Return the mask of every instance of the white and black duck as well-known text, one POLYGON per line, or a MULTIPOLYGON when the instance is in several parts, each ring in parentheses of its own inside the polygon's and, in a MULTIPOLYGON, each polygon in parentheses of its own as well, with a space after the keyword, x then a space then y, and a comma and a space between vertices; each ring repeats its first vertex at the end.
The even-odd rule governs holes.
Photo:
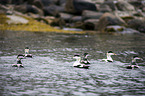
POLYGON ((137 65, 136 60, 143 60, 143 59, 137 56, 133 56, 133 57, 131 62, 132 63, 125 68, 130 69, 139 68, 138 63, 137 65))
POLYGON ((32 54, 29 54, 29 48, 27 46, 25 49, 25 54, 19 54, 18 53, 17 58, 22 59, 26 59, 24 58, 28 57, 32 58, 32 54))
POLYGON ((91 66, 86 65, 81 63, 81 57, 78 55, 74 55, 74 57, 72 58, 76 59, 76 60, 73 65, 74 67, 81 68, 86 68, 87 69, 91 66))
POLYGON ((22 63, 20 58, 17 58, 17 64, 12 64, 12 67, 24 67, 22 63))
POLYGON ((17 58, 21 59, 25 59, 25 58, 24 54, 19 54, 18 53, 17 58))
POLYGON ((27 57, 28 57, 32 58, 32 54, 29 54, 29 47, 27 47, 25 48, 25 52, 24 56, 27 57))
POLYGON ((88 53, 84 53, 84 56, 82 60, 81 59, 81 63, 86 64, 90 64, 90 61, 88 59, 88 53))
POLYGON ((111 62, 113 62, 113 60, 111 56, 113 55, 117 55, 111 51, 108 51, 107 54, 107 59, 102 59, 102 61, 111 62))

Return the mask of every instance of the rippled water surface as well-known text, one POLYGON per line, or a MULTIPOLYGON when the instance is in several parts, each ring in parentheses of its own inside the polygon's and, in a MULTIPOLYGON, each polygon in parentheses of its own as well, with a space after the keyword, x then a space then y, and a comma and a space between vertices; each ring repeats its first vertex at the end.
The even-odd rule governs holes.
POLYGON ((52 33, 30 32, 11 32, 0 32, 0 94, 3 96, 21 96, 19 95, 28 96, 89 96, 95 96, 100 95, 104 96, 113 95, 145 95, 145 34, 95 34, 91 35, 65 34, 52 33), (89 57, 91 64, 89 69, 85 69, 75 68, 72 66, 74 62, 73 55, 78 54, 82 55, 84 52, 88 52, 90 56, 89 57), (24 48, 28 46, 30 49, 30 53, 33 54, 33 58, 28 58, 21 60, 25 68, 15 68, 11 67, 12 64, 16 64, 16 60, 17 54, 24 53, 24 48), (143 61, 139 60, 138 63, 141 69, 126 69, 125 66, 129 65, 133 55, 137 55, 144 59, 143 61), (118 55, 116 56, 112 56, 115 61, 111 63, 102 62, 101 59, 106 57, 106 52, 111 50, 118 55))

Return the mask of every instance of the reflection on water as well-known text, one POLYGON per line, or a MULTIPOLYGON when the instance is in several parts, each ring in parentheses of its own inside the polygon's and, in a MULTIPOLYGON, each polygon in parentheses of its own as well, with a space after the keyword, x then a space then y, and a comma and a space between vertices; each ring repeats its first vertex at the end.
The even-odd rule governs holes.
POLYGON ((69 34, 44 33, 38 32, 0 32, 0 79, 0 94, 7 96, 14 95, 28 95, 32 96, 32 95, 61 96, 85 96, 108 95, 145 95, 145 43, 145 34, 117 34, 113 35, 109 34, 81 35, 69 34), (88 52, 91 63, 91 67, 88 69, 84 69, 76 68, 72 67, 74 61, 72 57, 75 54, 83 54, 84 52, 88 52), (16 63, 16 56, 20 53, 24 53, 24 47, 29 46, 31 54, 35 57, 31 59, 32 58, 23 59, 22 62, 25 68, 14 68, 10 65, 16 63), (124 67, 129 64, 131 59, 132 55, 137 55, 143 58, 144 61, 138 61, 139 63, 140 69, 129 70, 124 67), (101 59, 106 57, 106 52, 111 50, 118 55, 112 57, 116 61, 112 63, 101 62, 101 59))

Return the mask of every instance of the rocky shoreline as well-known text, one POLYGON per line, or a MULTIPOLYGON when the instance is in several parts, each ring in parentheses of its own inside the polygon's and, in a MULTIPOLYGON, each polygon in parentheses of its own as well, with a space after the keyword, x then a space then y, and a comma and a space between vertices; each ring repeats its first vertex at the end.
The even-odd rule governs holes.
POLYGON ((85 30, 95 31, 104 32, 118 32, 126 30, 126 28, 128 28, 132 29, 132 33, 137 31, 145 33, 145 0, 0 0, 0 4, 6 7, 7 8, 4 8, 0 7, 0 14, 14 14, 17 12, 19 12, 32 18, 40 22, 53 26, 58 26, 62 29, 67 27, 72 28, 77 28, 85 30))

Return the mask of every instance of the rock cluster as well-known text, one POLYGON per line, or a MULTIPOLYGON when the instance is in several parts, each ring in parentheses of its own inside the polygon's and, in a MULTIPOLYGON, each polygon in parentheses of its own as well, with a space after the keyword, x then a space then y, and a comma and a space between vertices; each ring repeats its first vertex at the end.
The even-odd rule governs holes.
MULTIPOLYGON (((145 33, 145 1, 143 0, 0 0, 0 4, 7 6, 11 6, 12 9, 28 15, 36 19, 37 20, 42 21, 53 26, 60 26, 60 28, 67 27, 76 28, 80 28, 86 30, 92 30, 104 32, 111 31, 116 31, 116 27, 112 30, 113 26, 121 26, 117 28, 122 28, 124 29, 128 27, 145 33), (107 29, 110 28, 112 29, 107 29)), ((3 13, 3 11, 0 7, 0 13, 3 13)))

